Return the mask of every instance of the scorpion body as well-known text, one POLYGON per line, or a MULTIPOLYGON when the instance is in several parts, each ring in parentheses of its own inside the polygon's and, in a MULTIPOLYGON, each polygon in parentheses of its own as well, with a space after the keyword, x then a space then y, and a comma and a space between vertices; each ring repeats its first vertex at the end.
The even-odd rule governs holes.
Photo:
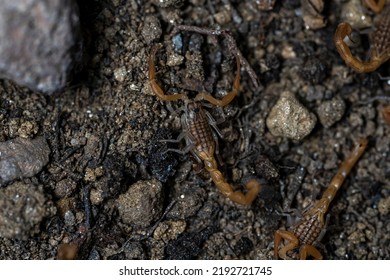
POLYGON ((288 231, 280 229, 276 231, 274 239, 274 252, 275 258, 290 259, 300 258, 301 259, 307 259, 308 256, 312 256, 315 259, 322 259, 322 255, 313 245, 320 240, 325 232, 326 221, 325 216, 330 204, 351 170, 363 153, 367 145, 367 140, 361 138, 350 155, 341 165, 322 196, 313 206, 302 212, 302 216, 288 231), (283 239, 287 240, 289 242, 279 250, 279 248, 283 239), (294 250, 300 247, 298 252, 294 250))
POLYGON ((216 137, 210 125, 210 117, 206 114, 200 102, 188 102, 186 106, 186 111, 182 120, 182 124, 185 130, 188 148, 198 161, 201 161, 210 175, 217 188, 228 198, 237 203, 244 205, 249 205, 256 197, 260 190, 260 184, 254 179, 248 181, 246 185, 248 192, 244 194, 238 191, 234 191, 233 186, 227 183, 223 175, 219 170, 214 154, 216 149, 216 137))

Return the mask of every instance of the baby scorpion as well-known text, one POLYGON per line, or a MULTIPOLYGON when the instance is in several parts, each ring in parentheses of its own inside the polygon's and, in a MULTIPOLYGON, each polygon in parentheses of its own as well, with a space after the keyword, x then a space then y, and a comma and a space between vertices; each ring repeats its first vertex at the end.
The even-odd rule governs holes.
POLYGON ((249 205, 257 196, 261 189, 260 184, 254 179, 249 180, 245 186, 247 190, 246 194, 239 191, 235 191, 232 185, 227 182, 223 175, 219 170, 215 157, 217 138, 211 127, 212 127, 218 132, 216 125, 211 116, 204 110, 200 101, 205 100, 214 105, 222 107, 228 105, 234 98, 238 92, 240 84, 240 62, 239 57, 235 54, 237 66, 237 71, 235 79, 233 83, 233 89, 221 99, 217 99, 206 93, 198 93, 194 101, 190 101, 185 94, 180 94, 166 95, 157 83, 155 79, 155 71, 154 60, 157 49, 157 45, 152 49, 149 61, 149 67, 148 76, 152 91, 163 101, 169 101, 184 100, 185 104, 184 113, 181 118, 182 127, 184 132, 180 135, 178 140, 185 137, 187 145, 183 152, 191 152, 198 162, 202 162, 210 175, 212 180, 218 189, 228 198, 237 203, 244 205, 249 205))
POLYGON ((310 256, 316 259, 323 259, 321 253, 312 245, 321 240, 325 232, 325 228, 326 224, 325 215, 331 202, 351 170, 363 153, 367 145, 367 139, 360 139, 348 158, 344 160, 322 196, 313 206, 303 211, 302 216, 298 220, 288 231, 280 229, 276 231, 274 238, 274 255, 277 260, 279 257, 283 259, 293 259, 298 258, 302 260, 310 256), (280 249, 279 246, 284 238, 289 242, 280 249), (295 251, 300 245, 299 254, 295 251))

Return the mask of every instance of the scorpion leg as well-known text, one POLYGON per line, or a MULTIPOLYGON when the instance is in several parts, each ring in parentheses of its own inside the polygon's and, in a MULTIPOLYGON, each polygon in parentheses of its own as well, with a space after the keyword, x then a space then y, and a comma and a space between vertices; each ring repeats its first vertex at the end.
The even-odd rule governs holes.
POLYGON ((340 55, 347 65, 354 69, 357 73, 365 73, 374 71, 383 63, 382 58, 376 59, 375 60, 372 56, 370 62, 363 62, 355 57, 353 55, 350 50, 349 46, 343 41, 347 37, 349 38, 352 32, 352 28, 350 24, 346 23, 340 23, 337 28, 335 33, 334 40, 337 49, 340 55))
POLYGON ((287 252, 292 250, 297 247, 298 247, 299 243, 298 239, 292 232, 280 229, 275 232, 274 241, 274 258, 277 259, 279 257, 283 259, 289 259, 288 255, 287 257, 287 252), (290 242, 288 244, 284 246, 279 250, 279 247, 283 239, 284 239, 290 242))
POLYGON ((384 7, 386 3, 386 0, 377 0, 379 1, 371 0, 364 0, 363 3, 373 11, 376 13, 377 13, 381 12, 384 7))
POLYGON ((205 100, 214 105, 217 106, 223 107, 229 104, 235 97, 238 93, 239 88, 240 84, 240 61, 237 55, 236 56, 237 70, 235 79, 233 83, 233 89, 226 95, 221 99, 217 99, 206 93, 200 93, 195 97, 195 101, 205 100))
MULTIPOLYGON (((164 153, 170 152, 174 152, 183 155, 188 154, 186 153, 191 152, 194 147, 194 143, 193 142, 188 136, 186 132, 181 132, 177 139, 164 139, 160 140, 160 142, 171 143, 177 143, 181 141, 182 139, 186 137, 187 141, 186 146, 182 149, 169 148, 164 151, 164 153)), ((198 161, 203 162, 199 159, 200 158, 195 155, 198 161)))
POLYGON ((222 165, 223 165, 223 161, 220 155, 219 149, 219 145, 218 136, 221 138, 223 138, 222 132, 220 130, 217 125, 217 123, 210 113, 207 111, 205 111, 205 114, 207 118, 208 122, 213 129, 214 129, 212 134, 215 144, 215 155, 219 164, 222 165))
POLYGON ((178 143, 182 141, 186 136, 186 132, 181 132, 177 138, 175 139, 163 139, 159 140, 159 142, 166 143, 178 143))
POLYGON ((149 67, 148 72, 148 79, 152 90, 161 100, 166 101, 174 101, 187 98, 185 94, 180 94, 166 95, 159 85, 157 83, 155 77, 155 70, 154 59, 158 48, 158 44, 152 48, 148 64, 149 67))
POLYGON ((208 111, 205 110, 205 112, 208 122, 210 125, 218 135, 221 138, 223 138, 222 132, 220 130, 217 125, 217 122, 208 111))
POLYGON ((193 146, 189 145, 190 146, 186 146, 182 151, 181 149, 169 148, 165 150, 164 150, 163 154, 166 153, 170 152, 174 152, 179 154, 184 155, 191 151, 192 148, 193 150, 193 146))
POLYGON ((323 258, 322 254, 313 246, 311 245, 302 245, 300 248, 299 255, 301 260, 305 260, 310 256, 317 260, 322 260, 323 258))

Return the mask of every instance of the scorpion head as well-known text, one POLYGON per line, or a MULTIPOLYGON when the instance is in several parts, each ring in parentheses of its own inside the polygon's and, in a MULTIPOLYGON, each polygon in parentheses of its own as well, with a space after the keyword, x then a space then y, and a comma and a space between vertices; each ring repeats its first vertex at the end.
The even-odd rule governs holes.
POLYGON ((199 118, 199 114, 200 114, 203 112, 201 103, 199 102, 197 102, 189 101, 185 103, 185 112, 187 120, 191 121, 195 121, 199 118))

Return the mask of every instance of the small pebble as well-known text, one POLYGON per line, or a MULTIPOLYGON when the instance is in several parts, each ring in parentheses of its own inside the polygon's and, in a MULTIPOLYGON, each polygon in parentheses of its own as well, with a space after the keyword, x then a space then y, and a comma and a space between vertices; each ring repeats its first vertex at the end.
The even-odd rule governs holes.
POLYGON ((0 143, 0 186, 8 182, 18 178, 22 178, 31 177, 38 173, 48 162, 49 160, 50 149, 46 140, 44 137, 37 137, 34 139, 30 139, 18 138, 0 143))
POLYGON ((162 184, 156 179, 145 181, 140 181, 130 186, 127 192, 119 196, 117 200, 117 208, 118 208, 120 217, 125 224, 134 225, 142 227, 147 227, 154 221, 156 221, 162 214, 163 201, 162 184))
POLYGON ((293 93, 287 91, 282 93, 280 98, 271 110, 266 120, 266 124, 271 133, 275 136, 280 136, 285 137, 291 139, 295 141, 300 141, 305 137, 310 134, 315 125, 317 120, 316 116, 307 109, 298 101, 293 93))
POLYGON ((76 189, 77 187, 77 183, 70 178, 66 178, 56 183, 54 191, 54 194, 59 198, 69 197, 76 189))
POLYGON ((170 240, 176 239, 178 235, 182 233, 185 230, 186 226, 186 222, 183 220, 169 220, 167 221, 161 222, 155 230, 153 235, 154 239, 159 240, 164 240, 162 241, 167 242, 170 240))
POLYGON ((308 102, 318 101, 322 101, 324 98, 326 92, 325 91, 325 87, 321 85, 315 84, 317 85, 307 85, 302 88, 303 90, 303 95, 308 102))
POLYGON ((215 14, 214 13, 214 18, 218 24, 223 25, 228 23, 231 22, 232 17, 231 16, 231 11, 230 11, 227 9, 222 9, 221 11, 215 14))
POLYGON ((306 81, 310 82, 310 83, 315 85, 320 83, 325 79, 328 74, 328 66, 327 66, 325 58, 318 58, 314 56, 310 56, 305 62, 302 67, 300 71, 300 76, 306 81))
POLYGON ((178 52, 182 50, 183 46, 183 42, 182 37, 180 33, 177 34, 172 37, 172 39, 173 47, 176 53, 177 52, 178 52))
POLYGON ((353 244, 358 244, 362 242, 365 242, 365 236, 363 232, 359 230, 357 230, 353 232, 348 236, 348 240, 353 244))
POLYGON ((147 44, 151 44, 154 41, 159 39, 162 34, 161 24, 160 24, 159 20, 156 16, 152 16, 150 15, 145 17, 143 28, 141 32, 143 37, 145 40, 147 44))
POLYGON ((116 68, 114 71, 114 76, 115 80, 119 81, 117 82, 122 82, 124 81, 128 74, 127 75, 127 70, 125 66, 121 66, 123 67, 116 68))
POLYGON ((348 1, 343 5, 342 10, 340 14, 342 16, 342 20, 343 22, 347 22, 354 28, 360 29, 367 28, 372 26, 372 20, 370 16, 365 12, 362 6, 362 1, 358 0, 351 0, 353 1, 348 1))
POLYGON ((69 210, 65 212, 64 217, 65 225, 70 226, 74 225, 75 223, 75 217, 72 211, 70 210, 69 210))
POLYGON ((333 98, 332 100, 326 101, 320 104, 317 111, 320 123, 326 128, 328 128, 341 119, 344 114, 346 106, 344 101, 340 98, 333 98))
POLYGON ((378 205, 378 209, 380 214, 384 216, 388 214, 390 211, 390 197, 386 197, 388 198, 381 198, 378 205))
POLYGON ((172 52, 168 57, 167 61, 167 65, 170 67, 177 66, 182 64, 184 60, 184 57, 182 55, 172 52))
POLYGON ((313 0, 311 1, 301 1, 301 4, 303 16, 303 21, 304 19, 306 29, 312 29, 314 30, 322 28, 326 25, 326 21, 322 14, 321 14, 324 8, 324 1, 320 0, 313 0))
POLYGON ((288 44, 286 45, 284 45, 281 53, 282 56, 285 60, 290 59, 295 59, 297 56, 296 52, 294 50, 293 46, 288 44))

